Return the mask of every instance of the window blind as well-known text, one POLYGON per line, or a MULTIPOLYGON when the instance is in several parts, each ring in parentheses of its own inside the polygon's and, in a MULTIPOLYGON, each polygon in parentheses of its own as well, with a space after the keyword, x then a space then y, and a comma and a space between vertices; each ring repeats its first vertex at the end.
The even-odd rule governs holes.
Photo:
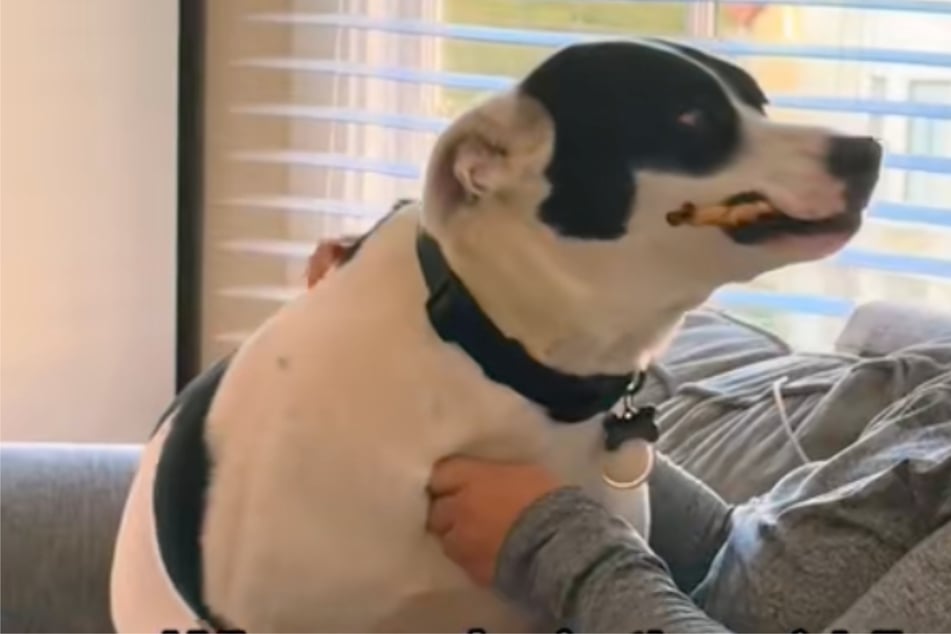
POLYGON ((787 268, 718 292, 711 302, 772 330, 799 346, 827 348, 855 303, 879 298, 951 306, 951 0, 672 1, 486 0, 209 0, 206 39, 206 133, 202 332, 202 359, 207 364, 229 351, 283 303, 302 291, 304 263, 320 237, 367 230, 398 196, 416 196, 429 149, 445 123, 474 100, 505 87, 557 47, 591 38, 650 35, 680 40, 731 59, 754 73, 772 98, 770 116, 879 136, 888 148, 883 179, 863 230, 845 251, 823 261, 787 268))

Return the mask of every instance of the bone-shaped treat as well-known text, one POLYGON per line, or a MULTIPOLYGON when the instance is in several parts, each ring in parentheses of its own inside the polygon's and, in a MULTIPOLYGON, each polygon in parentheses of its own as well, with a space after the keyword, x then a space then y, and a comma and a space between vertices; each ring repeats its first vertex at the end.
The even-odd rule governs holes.
POLYGON ((666 217, 668 223, 672 226, 699 226, 738 227, 778 213, 767 199, 755 194, 740 194, 722 203, 701 207, 689 202, 684 204, 680 209, 669 212, 666 217))

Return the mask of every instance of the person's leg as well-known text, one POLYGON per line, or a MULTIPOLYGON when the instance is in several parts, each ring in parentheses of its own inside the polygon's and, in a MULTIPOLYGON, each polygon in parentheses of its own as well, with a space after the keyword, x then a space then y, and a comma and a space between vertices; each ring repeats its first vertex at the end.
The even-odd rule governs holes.
MULTIPOLYGON (((791 630, 800 628, 819 632, 876 584, 896 563, 943 524, 951 520, 951 369, 939 370, 873 417, 856 442, 829 458, 794 469, 761 498, 735 508, 732 534, 694 596, 711 615, 736 630, 757 631, 779 624, 791 630)), ((906 377, 923 375, 907 358, 906 377)), ((827 415, 846 411, 848 402, 827 409, 827 415)), ((896 385, 912 385, 898 379, 896 385)))

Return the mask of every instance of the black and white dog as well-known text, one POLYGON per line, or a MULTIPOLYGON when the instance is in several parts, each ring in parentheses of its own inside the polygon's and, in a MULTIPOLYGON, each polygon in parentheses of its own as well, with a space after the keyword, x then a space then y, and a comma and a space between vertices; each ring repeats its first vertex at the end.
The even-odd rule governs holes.
POLYGON ((691 310, 722 285, 835 252, 854 235, 879 174, 882 150, 876 141, 765 119, 765 95, 745 71, 697 51, 661 41, 609 41, 571 46, 552 55, 509 92, 494 96, 458 118, 439 138, 428 164, 421 201, 399 207, 367 234, 337 271, 274 315, 234 356, 210 370, 179 397, 146 446, 118 537, 113 574, 113 614, 119 632, 194 628, 197 621, 252 631, 462 631, 475 626, 506 633, 552 627, 547 615, 524 613, 471 584, 425 531, 429 469, 445 455, 466 454, 494 460, 539 458, 569 483, 582 485, 645 535, 649 529, 646 486, 611 486, 601 475, 608 447, 601 419, 691 310), (758 191, 782 214, 735 228, 669 226, 664 215, 688 202, 715 203, 743 191, 758 191))

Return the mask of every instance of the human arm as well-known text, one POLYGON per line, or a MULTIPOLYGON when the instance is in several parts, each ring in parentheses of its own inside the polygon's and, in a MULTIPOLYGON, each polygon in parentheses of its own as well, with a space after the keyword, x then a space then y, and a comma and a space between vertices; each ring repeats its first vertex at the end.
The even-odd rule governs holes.
POLYGON ((629 526, 575 488, 561 488, 536 501, 522 514, 505 541, 499 555, 494 583, 503 594, 519 603, 543 608, 558 619, 559 625, 586 632, 607 632, 661 630, 669 632, 725 632, 726 628, 703 613, 675 583, 667 566, 629 526))
MULTIPOLYGON (((705 615, 676 584, 663 560, 625 523, 576 488, 563 487, 541 468, 534 465, 502 465, 464 459, 453 459, 436 466, 432 488, 436 497, 430 517, 430 529, 441 537, 446 553, 484 585, 493 584, 502 594, 523 605, 544 609, 558 620, 558 625, 584 631, 630 631, 654 629, 683 632, 725 631, 723 626, 705 615)), ((723 504, 705 488, 699 491, 702 501, 692 505, 679 499, 667 515, 674 524, 658 530, 671 534, 661 541, 673 548, 680 533, 689 552, 711 559, 724 523, 723 504), (684 504, 681 508, 703 510, 694 517, 679 517, 675 508, 684 504)), ((651 480, 660 479, 661 491, 668 495, 693 496, 695 481, 666 462, 651 480)), ((688 565, 684 576, 697 578, 696 565, 688 565)))

